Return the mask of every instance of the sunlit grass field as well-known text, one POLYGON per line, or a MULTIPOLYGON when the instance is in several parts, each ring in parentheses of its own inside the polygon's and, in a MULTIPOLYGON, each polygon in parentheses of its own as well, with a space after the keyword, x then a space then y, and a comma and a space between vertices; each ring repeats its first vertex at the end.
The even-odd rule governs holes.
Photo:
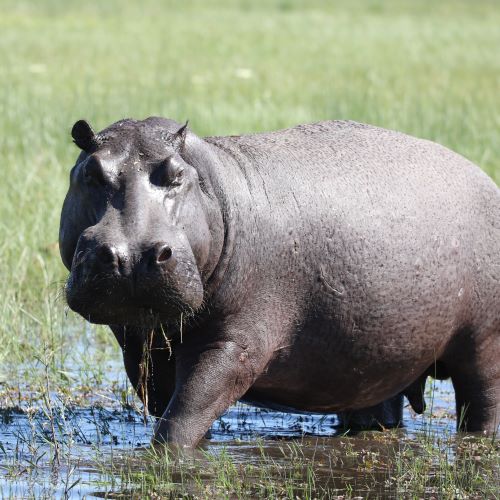
POLYGON ((327 119, 350 119, 394 129, 442 143, 480 165, 499 185, 500 127, 500 4, 495 0, 421 0, 341 0, 337 1, 259 0, 152 1, 0 0, 0 379, 1 387, 19 387, 18 398, 28 384, 41 397, 46 385, 71 392, 76 387, 92 387, 103 382, 106 359, 119 359, 119 352, 107 329, 91 329, 65 309, 62 290, 66 273, 60 261, 57 244, 59 216, 71 168, 78 152, 68 133, 76 119, 87 118, 97 130, 123 117, 143 118, 154 114, 184 121, 199 135, 219 135, 269 130, 327 119))
POLYGON ((498 99, 500 87, 500 8, 496 1, 322 1, 206 1, 192 2, 55 1, 0 1, 0 162, 2 173, 0 184, 0 308, 1 361, 25 361, 27 350, 40 343, 61 319, 63 300, 53 303, 65 276, 57 250, 58 219, 71 168, 77 153, 68 133, 75 120, 85 116, 98 130, 123 117, 167 116, 181 121, 189 118, 192 129, 200 135, 241 133, 274 129, 322 119, 351 119, 395 129, 440 142, 470 158, 500 183, 500 117, 498 99))

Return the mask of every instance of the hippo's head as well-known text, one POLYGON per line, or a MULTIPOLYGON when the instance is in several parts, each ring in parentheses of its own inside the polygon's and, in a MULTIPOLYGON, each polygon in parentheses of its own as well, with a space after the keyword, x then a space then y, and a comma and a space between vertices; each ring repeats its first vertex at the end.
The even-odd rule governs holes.
POLYGON ((62 210, 59 241, 62 259, 70 274, 66 286, 66 298, 70 307, 91 322, 122 325, 149 325, 178 318, 181 313, 191 313, 200 309, 204 300, 204 284, 214 269, 221 251, 223 229, 221 217, 208 176, 190 164, 186 154, 189 141, 202 141, 176 122, 159 118, 149 118, 143 121, 121 120, 96 135, 86 121, 75 122, 72 132, 74 143, 83 150, 70 174, 70 186, 62 210))

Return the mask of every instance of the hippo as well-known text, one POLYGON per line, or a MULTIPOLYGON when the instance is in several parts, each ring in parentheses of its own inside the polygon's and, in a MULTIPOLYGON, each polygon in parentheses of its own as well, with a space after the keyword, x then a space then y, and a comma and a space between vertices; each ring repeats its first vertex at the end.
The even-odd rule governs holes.
POLYGON ((62 261, 70 273, 64 289, 68 306, 90 322, 109 325, 122 349, 126 372, 142 401, 157 418, 152 441, 178 447, 195 448, 214 422, 236 400, 275 409, 363 416, 366 408, 389 408, 389 417, 397 415, 404 393, 416 410, 424 411, 423 388, 428 375, 451 379, 455 390, 458 430, 496 433, 500 419, 500 191, 491 179, 470 161, 438 144, 374 126, 348 121, 326 121, 265 133, 201 138, 180 122, 152 116, 144 120, 123 119, 96 134, 84 119, 74 124, 71 135, 81 151, 71 172, 69 189, 62 208, 59 239, 62 261))

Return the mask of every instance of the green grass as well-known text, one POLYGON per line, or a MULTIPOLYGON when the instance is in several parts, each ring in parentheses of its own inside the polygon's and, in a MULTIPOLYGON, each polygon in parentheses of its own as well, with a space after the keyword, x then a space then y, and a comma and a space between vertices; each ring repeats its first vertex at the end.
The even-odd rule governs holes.
POLYGON ((470 158, 499 182, 500 122, 497 106, 500 35, 500 11, 494 1, 415 2, 400 0, 356 2, 322 2, 274 1, 142 2, 12 1, 2 0, 0 51, 0 150, 3 174, 0 189, 0 254, 2 359, 13 359, 19 342, 33 344, 32 329, 39 340, 55 322, 61 308, 52 303, 65 275, 57 255, 58 216, 67 185, 68 173, 77 152, 68 134, 73 121, 84 116, 99 129, 122 117, 168 116, 181 121, 189 117, 192 128, 201 135, 259 131, 324 119, 352 119, 396 129, 440 142, 470 158))
POLYGON ((76 387, 96 387, 102 382, 105 361, 119 356, 109 333, 103 328, 89 330, 80 320, 65 312, 61 291, 66 274, 58 256, 58 220, 70 169, 77 153, 68 132, 76 119, 86 117, 98 130, 123 117, 167 116, 182 121, 189 118, 192 129, 201 135, 224 134, 269 130, 322 119, 355 119, 438 141, 474 161, 499 183, 500 119, 498 108, 500 27, 500 11, 496 0, 424 0, 308 1, 288 0, 122 1, 0 0, 0 169, 0 346, 0 381, 11 388, 37 381, 41 398, 45 376, 58 389, 70 392, 76 387), (85 349, 93 347, 91 358, 85 349))

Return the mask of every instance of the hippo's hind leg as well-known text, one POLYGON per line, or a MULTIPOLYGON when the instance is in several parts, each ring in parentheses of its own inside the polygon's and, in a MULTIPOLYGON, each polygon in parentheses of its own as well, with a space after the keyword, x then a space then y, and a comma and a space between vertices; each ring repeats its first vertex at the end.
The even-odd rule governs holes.
POLYGON ((344 430, 357 431, 362 430, 392 428, 402 425, 403 403, 403 395, 399 394, 374 406, 365 409, 342 412, 338 414, 339 422, 339 429, 344 430))
POLYGON ((496 433, 500 424, 500 337, 499 330, 476 332, 468 328, 459 332, 454 344, 447 354, 447 363, 455 391, 457 418, 457 429, 468 432, 477 432, 496 433))

